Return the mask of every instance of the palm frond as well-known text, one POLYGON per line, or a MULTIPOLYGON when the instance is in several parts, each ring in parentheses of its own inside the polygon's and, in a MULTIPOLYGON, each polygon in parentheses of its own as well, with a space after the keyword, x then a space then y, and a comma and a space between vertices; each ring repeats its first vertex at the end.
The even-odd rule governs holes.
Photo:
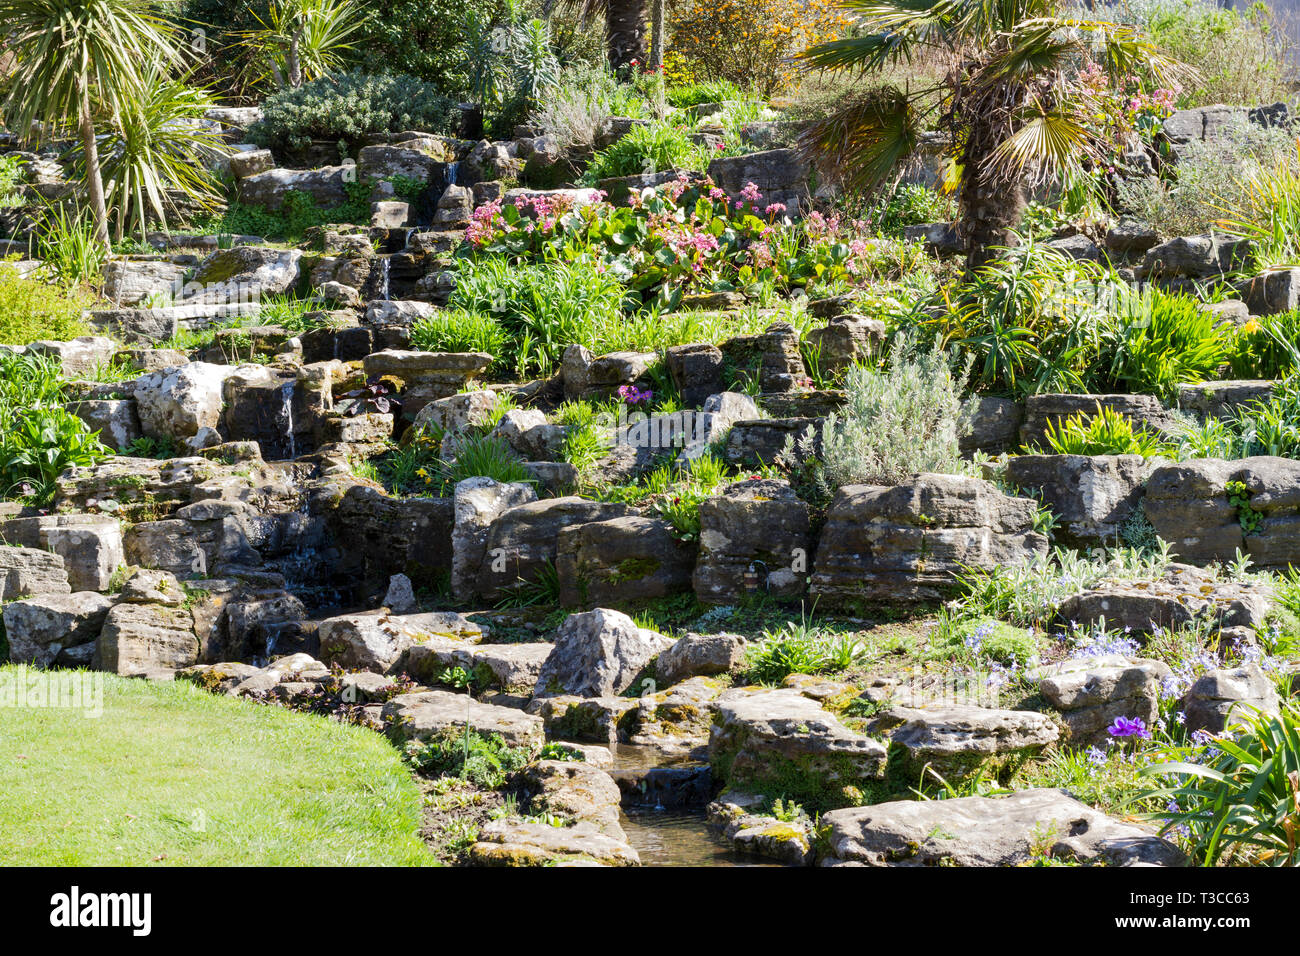
POLYGON ((1091 155, 1092 149, 1086 128, 1072 113, 1059 109, 1045 109, 1035 103, 1023 116, 1020 124, 1009 137, 1000 144, 993 156, 994 165, 1009 174, 1019 174, 1032 169, 1040 180, 1054 173, 1077 170, 1083 158, 1091 155))
POLYGON ((898 163, 915 151, 921 132, 913 101, 904 92, 893 86, 880 86, 848 99, 836 112, 809 127, 801 136, 800 147, 821 169, 833 168, 847 189, 864 189, 882 181, 898 163))

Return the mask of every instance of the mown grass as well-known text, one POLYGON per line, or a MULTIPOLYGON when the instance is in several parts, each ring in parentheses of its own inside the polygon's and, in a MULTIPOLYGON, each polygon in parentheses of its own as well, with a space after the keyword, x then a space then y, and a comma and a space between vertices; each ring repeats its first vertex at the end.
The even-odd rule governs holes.
MULTIPOLYGON (((418 835, 420 796, 414 781, 387 740, 371 731, 281 709, 212 695, 186 683, 164 684, 104 676, 103 713, 97 719, 74 709, 4 707, 0 717, 0 865, 420 865, 434 862, 418 835)), ((0 682, 15 679, 15 668, 0 668, 0 682)))

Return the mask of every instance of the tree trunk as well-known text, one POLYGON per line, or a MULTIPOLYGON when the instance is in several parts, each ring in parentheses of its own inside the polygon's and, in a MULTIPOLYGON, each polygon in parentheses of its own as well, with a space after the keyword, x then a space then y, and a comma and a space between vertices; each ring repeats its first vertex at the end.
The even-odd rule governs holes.
POLYGON ((649 67, 654 70, 662 68, 664 60, 665 16, 666 0, 651 0, 651 40, 649 58, 649 67))
POLYGON ((968 275, 993 258, 992 247, 1011 245, 1015 240, 1012 230, 1019 225, 1026 205, 1023 176, 1010 174, 991 168, 989 161, 1007 132, 990 124, 975 124, 961 154, 962 174, 959 232, 966 249, 966 271, 968 275))
POLYGON ((86 167, 87 191, 94 221, 96 240, 102 244, 106 250, 111 249, 109 240, 108 219, 93 120, 89 90, 86 80, 83 76, 78 82, 80 94, 79 126, 85 158, 86 167))
POLYGON ((292 35, 286 56, 286 71, 288 75, 288 82, 291 88, 296 89, 301 87, 303 82, 300 61, 300 40, 303 31, 303 27, 298 27, 292 35))
POLYGON ((630 65, 634 60, 643 65, 646 59, 644 16, 644 0, 606 0, 606 31, 610 66, 616 72, 630 65))

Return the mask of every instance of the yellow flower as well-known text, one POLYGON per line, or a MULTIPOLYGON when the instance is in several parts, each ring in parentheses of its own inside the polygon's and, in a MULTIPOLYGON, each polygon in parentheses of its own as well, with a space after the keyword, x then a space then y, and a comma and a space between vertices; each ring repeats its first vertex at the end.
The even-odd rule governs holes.
POLYGON ((1256 319, 1252 318, 1242 326, 1242 331, 1249 334, 1256 332, 1260 329, 1260 325, 1256 319))

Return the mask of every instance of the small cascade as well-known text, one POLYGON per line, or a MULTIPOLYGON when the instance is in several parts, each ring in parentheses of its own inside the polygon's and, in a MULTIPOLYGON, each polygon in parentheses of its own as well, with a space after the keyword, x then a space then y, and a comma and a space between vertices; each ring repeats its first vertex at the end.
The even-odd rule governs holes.
POLYGON ((390 257, 385 255, 377 258, 378 273, 374 282, 375 298, 387 301, 390 297, 390 279, 391 261, 390 257))
POLYGON ((296 440, 294 428, 293 405, 297 381, 291 381, 286 383, 280 388, 281 402, 280 412, 277 416, 277 423, 285 437, 288 460, 296 459, 296 440))

